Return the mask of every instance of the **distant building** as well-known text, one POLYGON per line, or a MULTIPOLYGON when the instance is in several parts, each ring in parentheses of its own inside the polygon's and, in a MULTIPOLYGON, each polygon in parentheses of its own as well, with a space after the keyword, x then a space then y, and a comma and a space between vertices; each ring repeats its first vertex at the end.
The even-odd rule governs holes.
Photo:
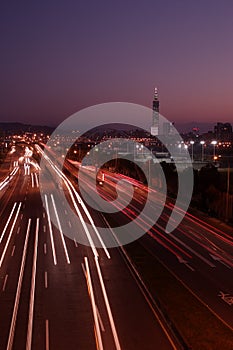
POLYGON ((154 91, 153 108, 152 123, 151 130, 151 134, 154 136, 158 136, 159 134, 159 103, 158 94, 158 90, 156 87, 154 91))
POLYGON ((231 140, 232 136, 232 125, 229 123, 224 123, 218 122, 214 127, 214 133, 217 140, 222 141, 226 141, 231 140))

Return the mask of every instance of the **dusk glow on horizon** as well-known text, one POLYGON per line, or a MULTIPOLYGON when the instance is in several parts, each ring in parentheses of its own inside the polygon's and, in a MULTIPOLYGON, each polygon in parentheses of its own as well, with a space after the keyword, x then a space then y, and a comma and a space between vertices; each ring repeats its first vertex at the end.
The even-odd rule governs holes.
POLYGON ((72 114, 85 107, 100 103, 117 101, 131 102, 149 107, 152 106, 154 86, 158 87, 160 103, 160 112, 167 118, 177 123, 233 121, 233 71, 232 67, 233 57, 232 35, 233 29, 233 3, 229 1, 198 1, 194 2, 178 1, 148 1, 139 3, 128 0, 119 2, 107 1, 96 2, 90 1, 81 2, 73 1, 18 3, 19 2, 4 3, 0 4, 1 48, 1 62, 0 121, 15 121, 36 124, 56 125, 72 114))

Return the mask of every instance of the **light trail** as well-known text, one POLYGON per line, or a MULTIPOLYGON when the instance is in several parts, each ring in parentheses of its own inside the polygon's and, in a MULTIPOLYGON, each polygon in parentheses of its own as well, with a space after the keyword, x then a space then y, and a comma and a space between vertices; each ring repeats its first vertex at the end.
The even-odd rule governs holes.
POLYGON ((49 228, 50 236, 51 243, 53 256, 54 265, 57 265, 56 251, 55 250, 53 234, 51 222, 50 213, 48 203, 47 195, 45 193, 45 200, 47 216, 48 220, 48 224, 49 228))
POLYGON ((14 212, 15 208, 17 204, 17 202, 15 202, 12 209, 7 221, 1 235, 0 240, 0 244, 4 236, 10 221, 14 212))
POLYGON ((38 150, 43 154, 44 154, 44 158, 46 159, 57 174, 64 182, 69 192, 72 202, 80 220, 82 224, 93 252, 94 256, 98 256, 98 253, 96 249, 90 233, 83 217, 78 207, 73 194, 74 193, 76 198, 78 202, 82 207, 88 218, 92 227, 98 238, 105 252, 106 256, 110 259, 110 255, 98 231, 88 210, 81 198, 70 181, 50 159, 42 150, 38 145, 36 145, 38 150))
POLYGON ((97 349, 100 350, 104 350, 103 345, 100 328, 98 317, 97 309, 95 299, 92 283, 91 277, 88 260, 87 257, 84 257, 84 261, 86 270, 86 275, 88 287, 90 295, 91 302, 94 319, 95 328, 96 334, 96 338, 98 342, 97 345, 97 349))
POLYGON ((34 177, 32 172, 31 174, 31 178, 32 188, 34 188, 34 177))
POLYGON ((95 262, 97 270, 100 283, 104 299, 110 323, 111 329, 112 331, 115 344, 117 350, 121 350, 121 348, 117 332, 110 305, 106 290, 106 288, 103 279, 100 267, 99 262, 97 257, 95 257, 95 262))
POLYGON ((22 202, 20 202, 18 208, 12 225, 11 228, 7 241, 2 254, 0 261, 0 269, 1 267, 3 262, 8 246, 11 239, 12 234, 18 217, 19 213, 21 208, 22 202))
POLYGON ((39 187, 38 174, 36 173, 34 173, 36 185, 37 189, 39 187))
POLYGON ((68 264, 70 264, 70 260, 67 248, 64 237, 60 221, 57 210, 53 195, 54 194, 51 194, 51 198, 55 214, 58 225, 59 230, 63 246, 66 258, 68 264))
POLYGON ((37 264, 38 246, 38 242, 39 222, 39 218, 37 218, 36 223, 35 239, 34 244, 33 267, 32 265, 32 269, 31 286, 30 297, 29 308, 28 327, 27 333, 26 350, 31 350, 32 346, 32 336, 33 324, 34 308, 35 294, 36 276, 37 264))
POLYGON ((26 257, 28 244, 30 228, 31 226, 31 219, 29 219, 28 222, 26 235, 23 252, 18 282, 15 300, 10 329, 8 338, 7 349, 5 350, 12 350, 13 346, 13 345, 15 330, 17 316, 21 291, 23 278, 25 266, 26 257))

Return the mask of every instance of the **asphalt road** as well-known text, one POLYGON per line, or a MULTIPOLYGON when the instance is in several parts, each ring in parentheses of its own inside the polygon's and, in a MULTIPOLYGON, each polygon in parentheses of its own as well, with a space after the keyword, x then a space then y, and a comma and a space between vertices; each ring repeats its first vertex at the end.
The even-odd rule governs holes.
MULTIPOLYGON (((62 204, 56 196, 56 185, 53 179, 53 169, 44 186, 42 195, 48 211, 43 206, 39 189, 39 170, 36 163, 31 163, 32 157, 25 155, 24 149, 18 149, 6 159, 4 170, 1 174, 1 182, 9 176, 0 192, 1 201, 0 248, 0 349, 57 349, 80 349, 87 350, 92 349, 163 350, 176 348, 173 338, 157 311, 150 303, 123 257, 120 248, 108 249, 98 249, 79 244, 75 238, 77 234, 86 235, 85 226, 81 220, 70 216, 65 211, 61 212, 62 204), (63 233, 68 229, 74 239, 67 238, 63 233), (21 162, 17 163, 18 159, 23 156, 21 162), (6 171, 9 165, 8 176, 6 171)), ((66 188, 67 199, 74 206, 70 193, 66 188)), ((86 217, 83 209, 76 200, 76 204, 80 209, 81 216, 86 217)), ((105 220, 98 214, 97 224, 105 220)))
MULTIPOLYGON (((171 233, 166 233, 165 228, 173 208, 174 201, 168 200, 158 221, 155 224, 153 216, 149 217, 145 215, 139 220, 138 225, 144 227, 146 234, 139 240, 140 244, 147 250, 149 254, 156 256, 174 275, 178 279, 182 281, 186 287, 224 323, 233 330, 233 316, 232 312, 233 296, 233 283, 232 279, 233 257, 233 233, 230 227, 223 229, 221 223, 217 223, 213 226, 210 220, 206 219, 203 215, 193 215, 187 212, 182 221, 176 229, 171 233)), ((125 203, 121 200, 117 200, 115 205, 119 209, 119 213, 115 220, 121 223, 121 225, 125 224, 130 220, 134 220, 139 215, 146 197, 144 186, 138 182, 133 199, 129 205, 125 207, 125 203)), ((116 192, 115 185, 117 181, 124 179, 135 186, 135 181, 124 177, 119 174, 117 176, 106 172, 106 177, 105 185, 99 189, 101 196, 108 200, 116 200, 116 192)), ((156 211, 160 196, 158 192, 152 190, 151 208, 156 211)), ((87 172, 86 181, 92 187, 90 180, 92 177, 90 170, 87 172)), ((182 210, 178 206, 177 213, 182 214, 182 210)), ((129 235, 133 233, 128 232, 129 235)))

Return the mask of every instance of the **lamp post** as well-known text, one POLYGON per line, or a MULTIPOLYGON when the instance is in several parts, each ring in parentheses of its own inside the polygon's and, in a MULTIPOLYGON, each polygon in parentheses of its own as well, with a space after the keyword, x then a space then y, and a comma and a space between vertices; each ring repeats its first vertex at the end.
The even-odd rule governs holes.
POLYGON ((135 155, 137 155, 137 151, 139 147, 139 146, 137 143, 135 147, 134 145, 134 161, 135 159, 135 155))
POLYGON ((201 160, 203 163, 204 159, 204 147, 205 141, 200 141, 201 147, 202 147, 201 160))
POLYGON ((214 161, 215 159, 216 154, 215 149, 217 142, 218 141, 214 140, 210 143, 213 145, 213 157, 214 161))
POLYGON ((190 141, 191 147, 191 155, 192 163, 194 159, 193 154, 193 149, 194 141, 192 140, 190 141))

